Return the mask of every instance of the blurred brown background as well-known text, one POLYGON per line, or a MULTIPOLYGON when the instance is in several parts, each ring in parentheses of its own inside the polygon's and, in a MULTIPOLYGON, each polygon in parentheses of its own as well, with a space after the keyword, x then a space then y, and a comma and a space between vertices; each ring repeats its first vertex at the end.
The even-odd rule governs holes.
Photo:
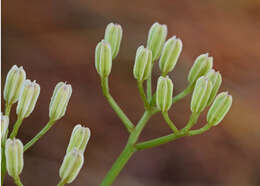
MULTIPOLYGON (((182 90, 187 84, 187 73, 194 60, 199 54, 208 52, 214 56, 214 67, 222 73, 223 83, 221 90, 228 90, 233 96, 234 103, 230 112, 219 126, 202 135, 186 138, 155 148, 136 153, 119 176, 114 185, 119 186, 218 186, 255 186, 260 185, 260 128, 259 117, 260 48, 260 0, 215 0, 211 1, 203 0, 185 0, 181 1, 167 0, 157 1, 153 0, 147 1, 133 0, 129 1, 115 0, 105 1, 83 0, 13 0, 2 2, 2 87, 8 70, 15 64, 24 66, 29 79, 36 80, 41 86, 41 93, 35 110, 30 117, 25 120, 21 128, 18 136, 26 144, 45 124, 48 120, 48 111, 49 101, 54 87, 58 81, 66 81, 72 84, 73 93, 66 115, 34 146, 25 155, 25 164, 21 177, 26 186, 38 186, 55 185, 58 181, 58 171, 66 149, 72 129, 75 124, 80 123, 91 128, 92 134, 85 156, 85 164, 77 179, 71 185, 79 186, 83 185, 92 186, 98 185, 122 149, 127 139, 127 132, 102 95, 99 83, 99 78, 94 67, 94 50, 97 43, 102 39, 106 25, 110 22, 116 22, 121 24, 124 30, 122 43, 119 55, 113 64, 113 68, 110 80, 112 94, 134 123, 138 121, 143 111, 142 105, 132 73, 136 49, 140 44, 145 44, 149 28, 153 22, 157 21, 168 25, 169 36, 176 35, 182 39, 184 46, 180 59, 174 71, 170 75, 175 85, 175 94, 182 90)), ((142 136, 142 140, 158 137, 171 132, 159 114, 149 122, 142 136)), ((171 116, 179 128, 184 126, 190 113, 189 107, 190 97, 173 106, 171 116)), ((13 185, 12 179, 8 177, 4 185, 13 185)), ((159 71, 157 65, 154 72, 154 80, 158 77, 159 71)), ((15 109, 12 109, 12 122, 16 120, 15 109)), ((205 119, 203 114, 200 124, 195 127, 200 127, 205 119)))

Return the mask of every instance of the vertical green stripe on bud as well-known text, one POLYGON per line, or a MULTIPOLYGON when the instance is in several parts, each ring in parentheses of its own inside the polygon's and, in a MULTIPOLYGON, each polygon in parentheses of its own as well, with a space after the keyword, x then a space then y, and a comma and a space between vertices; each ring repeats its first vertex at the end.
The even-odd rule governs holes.
POLYGON ((218 91, 220 87, 222 82, 222 78, 220 73, 215 71, 216 70, 212 69, 204 76, 207 78, 211 81, 213 87, 212 90, 209 100, 207 105, 210 105, 214 100, 215 96, 216 96, 218 91))
POLYGON ((161 72, 162 76, 168 75, 167 74, 167 73, 173 70, 177 62, 179 57, 182 50, 182 42, 180 39, 176 39, 176 38, 174 35, 173 37, 167 40, 163 48, 159 63, 159 65, 161 72))
POLYGON ((138 81, 142 81, 147 80, 151 72, 152 66, 152 53, 149 49, 145 48, 143 47, 145 46, 140 46, 137 50, 136 54, 134 67, 133 72, 134 76, 138 81))
POLYGON ((211 70, 213 66, 213 57, 209 57, 208 54, 203 54, 199 56, 198 56, 195 61, 189 73, 188 78, 189 83, 192 84, 196 82, 198 78, 204 75, 209 72, 210 68, 211 70))
POLYGON ((59 119, 64 116, 69 101, 72 93, 72 88, 70 84, 67 84, 63 82, 59 82, 56 86, 53 93, 50 103, 49 108, 49 118, 54 121, 59 119))
POLYGON ((230 94, 229 96, 227 92, 223 92, 219 94, 218 94, 208 112, 207 117, 207 122, 210 124, 215 126, 219 124, 223 119, 229 110, 232 104, 232 97, 230 94))
POLYGON ((147 44, 147 48, 151 50, 152 52, 152 59, 153 61, 158 60, 161 54, 162 49, 167 36, 167 27, 166 25, 162 25, 156 22, 151 27, 149 31, 147 44))
POLYGON ((103 40, 101 42, 100 41, 96 47, 95 54, 95 66, 97 71, 101 77, 105 77, 109 76, 110 72, 111 72, 112 64, 112 53, 111 48, 109 43, 103 40))
POLYGON ((199 113, 203 111, 207 105, 209 98, 211 94, 212 89, 212 85, 210 81, 206 78, 203 76, 197 80, 192 96, 191 105, 191 111, 194 113, 199 113))
POLYGON ((84 159, 82 152, 74 148, 73 150, 66 154, 63 161, 59 171, 60 178, 65 182, 68 183, 70 183, 74 181, 83 165, 84 159))
POLYGON ((14 139, 16 138, 12 139, 7 139, 5 148, 6 166, 7 170, 9 175, 13 177, 17 177, 22 171, 24 163, 23 154, 23 146, 22 142, 18 139, 14 139))
POLYGON ((107 25, 105 32, 104 40, 110 44, 111 48, 112 55, 112 59, 114 59, 117 55, 119 51, 120 46, 122 37, 122 29, 121 25, 112 23, 111 23, 107 25))
POLYGON ((4 93, 4 99, 7 103, 8 104, 12 104, 16 102, 18 100, 20 92, 22 88, 23 83, 26 78, 26 74, 22 66, 18 68, 15 64, 9 71, 5 82, 4 93))
POLYGON ((84 152, 90 137, 91 133, 89 128, 85 127, 83 127, 79 124, 77 124, 74 128, 72 133, 68 147, 66 153, 68 153, 73 149, 75 148, 79 150, 83 153, 84 152))
POLYGON ((160 76, 157 83, 156 98, 156 103, 158 108, 163 112, 165 112, 169 110, 172 104, 173 85, 173 84, 171 80, 168 76, 164 77, 160 76))
POLYGON ((9 121, 9 117, 5 115, 4 116, 1 112, 1 144, 2 142, 2 145, 5 140, 8 134, 7 135, 8 131, 9 121))
POLYGON ((32 112, 33 111, 40 93, 40 86, 35 81, 31 82, 30 80, 25 80, 23 85, 21 93, 19 97, 18 103, 16 111, 17 115, 21 118, 25 118, 29 116, 32 112))

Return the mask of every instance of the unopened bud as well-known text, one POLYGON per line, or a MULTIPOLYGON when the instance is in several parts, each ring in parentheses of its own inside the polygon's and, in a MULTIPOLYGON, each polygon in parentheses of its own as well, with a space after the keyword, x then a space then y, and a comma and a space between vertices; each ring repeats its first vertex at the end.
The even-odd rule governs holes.
POLYGON ((216 96, 218 91, 220 87, 222 82, 222 78, 220 73, 215 71, 216 70, 212 69, 204 76, 207 78, 211 81, 212 85, 212 89, 210 97, 207 105, 210 105, 214 100, 215 96, 216 96))
POLYGON ((31 82, 30 80, 25 80, 23 85, 21 93, 19 97, 18 103, 16 111, 17 115, 21 118, 25 118, 29 116, 32 112, 34 109, 38 98, 40 93, 40 86, 35 81, 31 82))
POLYGON ((208 54, 203 54, 199 56, 198 56, 195 61, 189 73, 188 78, 189 83, 192 84, 196 82, 198 78, 204 75, 209 72, 210 68, 211 70, 213 66, 213 57, 209 57, 208 54))
POLYGON ((64 182, 69 183, 73 182, 79 173, 83 165, 84 159, 83 154, 81 151, 74 148, 74 149, 65 155, 64 159, 60 168, 59 173, 60 177, 64 182))
POLYGON ((151 72, 152 66, 152 53, 149 49, 145 48, 142 46, 140 46, 137 50, 135 60, 134 68, 133 73, 135 78, 140 81, 144 81, 144 80, 148 79, 149 76, 151 72))
POLYGON ((207 105, 209 98, 211 94, 212 89, 212 85, 210 81, 206 78, 203 76, 197 80, 192 96, 191 105, 191 111, 194 113, 199 113, 203 111, 207 105))
POLYGON ((167 40, 163 48, 159 63, 159 65, 161 72, 162 76, 164 76, 168 74, 168 72, 172 71, 174 68, 177 62, 179 57, 182 50, 182 42, 180 39, 176 39, 175 35, 174 37, 171 38, 167 40))
POLYGON ((66 153, 68 153, 73 149, 75 148, 79 150, 83 153, 84 152, 88 142, 91 135, 90 129, 86 127, 83 127, 79 124, 74 127, 70 140, 66 153))
POLYGON ((110 72, 111 72, 112 64, 112 53, 111 48, 109 43, 103 40, 101 42, 100 41, 96 47, 95 54, 95 66, 97 71, 101 77, 105 77, 109 76, 110 72))
POLYGON ((210 124, 215 126, 219 124, 223 119, 229 110, 232 104, 232 97, 230 94, 229 96, 227 92, 223 92, 219 94, 218 94, 208 112, 207 117, 207 122, 210 124))
POLYGON ((147 44, 147 48, 151 50, 152 52, 152 59, 153 61, 158 60, 161 54, 162 49, 167 36, 167 27, 166 25, 162 25, 156 22, 151 27, 149 31, 147 44))
POLYGON ((112 59, 114 59, 117 55, 119 51, 122 37, 122 29, 121 25, 112 23, 111 23, 107 25, 105 32, 104 40, 110 44, 112 53, 112 59))
POLYGON ((168 76, 164 77, 160 76, 157 83, 156 98, 156 103, 158 108, 163 112, 165 112, 169 110, 172 104, 173 85, 172 81, 168 76))
POLYGON ((70 84, 67 84, 63 82, 59 82, 56 86, 53 93, 49 107, 49 118, 54 121, 59 119, 64 116, 69 101, 72 93, 72 88, 70 84))
POLYGON ((9 71, 5 82, 4 93, 4 99, 7 103, 8 104, 12 104, 16 102, 18 100, 20 92, 22 88, 23 83, 26 78, 26 74, 22 66, 18 68, 15 64, 9 71))
POLYGON ((5 115, 4 116, 1 112, 1 142, 3 143, 5 140, 8 134, 7 135, 8 131, 9 121, 9 117, 5 115))
POLYGON ((17 177, 22 171, 24 163, 23 154, 23 146, 22 142, 18 139, 14 139, 7 139, 5 147, 6 166, 6 168, 8 172, 9 175, 13 177, 17 177))

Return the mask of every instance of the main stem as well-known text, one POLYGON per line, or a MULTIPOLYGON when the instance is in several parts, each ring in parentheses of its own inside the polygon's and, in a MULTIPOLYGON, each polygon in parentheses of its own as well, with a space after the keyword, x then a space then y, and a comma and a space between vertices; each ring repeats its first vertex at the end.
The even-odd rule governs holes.
POLYGON ((153 114, 152 111, 146 111, 143 115, 134 129, 131 133, 129 137, 128 141, 124 149, 119 156, 115 162, 112 166, 108 173, 107 173, 100 186, 109 186, 114 182, 116 178, 124 167, 128 161, 131 157, 136 151, 135 145, 143 129, 147 122, 153 114))

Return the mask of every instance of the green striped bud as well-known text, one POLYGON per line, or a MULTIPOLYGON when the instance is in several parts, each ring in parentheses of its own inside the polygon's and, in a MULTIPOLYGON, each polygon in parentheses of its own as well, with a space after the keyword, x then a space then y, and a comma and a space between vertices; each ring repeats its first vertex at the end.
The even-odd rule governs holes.
POLYGON ((68 153, 73 149, 75 148, 79 150, 83 153, 85 150, 88 142, 91 135, 90 129, 86 127, 83 127, 79 124, 77 124, 74 128, 72 133, 68 147, 66 153, 68 153))
POLYGON ((159 63, 159 65, 161 72, 162 76, 164 76, 168 74, 169 72, 173 70, 177 62, 179 57, 182 50, 182 42, 181 40, 176 38, 176 36, 173 36, 173 37, 167 40, 163 48, 159 63))
POLYGON ((109 76, 110 72, 111 72, 112 64, 112 53, 111 48, 109 43, 103 40, 97 44, 95 51, 95 66, 97 71, 101 77, 105 77, 109 76))
POLYGON ((32 112, 34 109, 38 98, 40 93, 40 88, 39 84, 36 83, 36 81, 25 80, 22 88, 21 93, 19 97, 17 108, 16 107, 16 112, 19 118, 25 118, 29 116, 32 112))
POLYGON ((110 44, 112 53, 112 59, 113 59, 117 56, 119 51, 122 38, 122 29, 121 25, 112 23, 108 24, 105 31, 104 40, 110 44))
POLYGON ((1 142, 3 143, 5 140, 8 134, 9 119, 9 117, 5 115, 4 116, 1 112, 1 142))
POLYGON ((4 93, 4 99, 7 103, 8 104, 13 104, 18 101, 20 92, 22 88, 23 82, 24 82, 26 78, 26 74, 22 66, 18 68, 15 64, 9 71, 5 82, 4 93))
POLYGON ((209 57, 208 54, 203 54, 199 56, 198 56, 195 61, 189 73, 188 78, 189 83, 192 84, 196 82, 198 78, 204 75, 209 72, 210 68, 211 70, 213 66, 213 57, 209 57))
POLYGON ((147 44, 147 48, 151 50, 152 52, 152 59, 153 61, 158 60, 161 54, 162 49, 167 36, 167 27, 166 25, 162 25, 156 22, 151 27, 149 31, 147 44))
POLYGON ((21 174, 24 164, 23 153, 23 146, 22 142, 18 139, 14 139, 7 139, 5 147, 6 166, 7 171, 10 176, 15 178, 21 174))
POLYGON ((143 47, 145 46, 140 46, 137 50, 135 60, 134 68, 133 72, 134 76, 138 81, 142 81, 147 80, 151 72, 152 66, 152 53, 149 49, 145 48, 143 47))
POLYGON ((207 117, 207 122, 210 124, 215 126, 219 124, 223 119, 229 110, 232 104, 232 97, 230 94, 229 96, 227 92, 223 92, 219 94, 218 94, 208 112, 207 117))
POLYGON ((220 73, 215 71, 216 70, 212 69, 204 76, 207 78, 211 81, 212 85, 212 89, 211 93, 207 106, 209 106, 214 100, 215 96, 216 96, 218 91, 220 87, 222 82, 222 78, 220 73))
POLYGON ((191 111, 194 113, 199 113, 203 111, 207 105, 209 98, 211 94, 212 89, 212 85, 210 81, 206 78, 203 76, 197 80, 192 96, 191 105, 191 111))
POLYGON ((164 77, 160 76, 157 83, 156 98, 156 102, 158 109, 159 109, 163 112, 165 112, 169 110, 172 104, 173 85, 172 81, 168 76, 164 77))
POLYGON ((72 88, 70 84, 67 84, 63 82, 59 82, 56 86, 53 93, 50 103, 49 108, 49 116, 50 120, 56 121, 65 115, 66 109, 72 93, 72 88))
POLYGON ((63 161, 61 166, 59 172, 60 177, 64 182, 69 183, 73 182, 79 173, 83 165, 84 161, 83 153, 79 150, 77 149, 73 149, 73 150, 66 154, 63 161))

